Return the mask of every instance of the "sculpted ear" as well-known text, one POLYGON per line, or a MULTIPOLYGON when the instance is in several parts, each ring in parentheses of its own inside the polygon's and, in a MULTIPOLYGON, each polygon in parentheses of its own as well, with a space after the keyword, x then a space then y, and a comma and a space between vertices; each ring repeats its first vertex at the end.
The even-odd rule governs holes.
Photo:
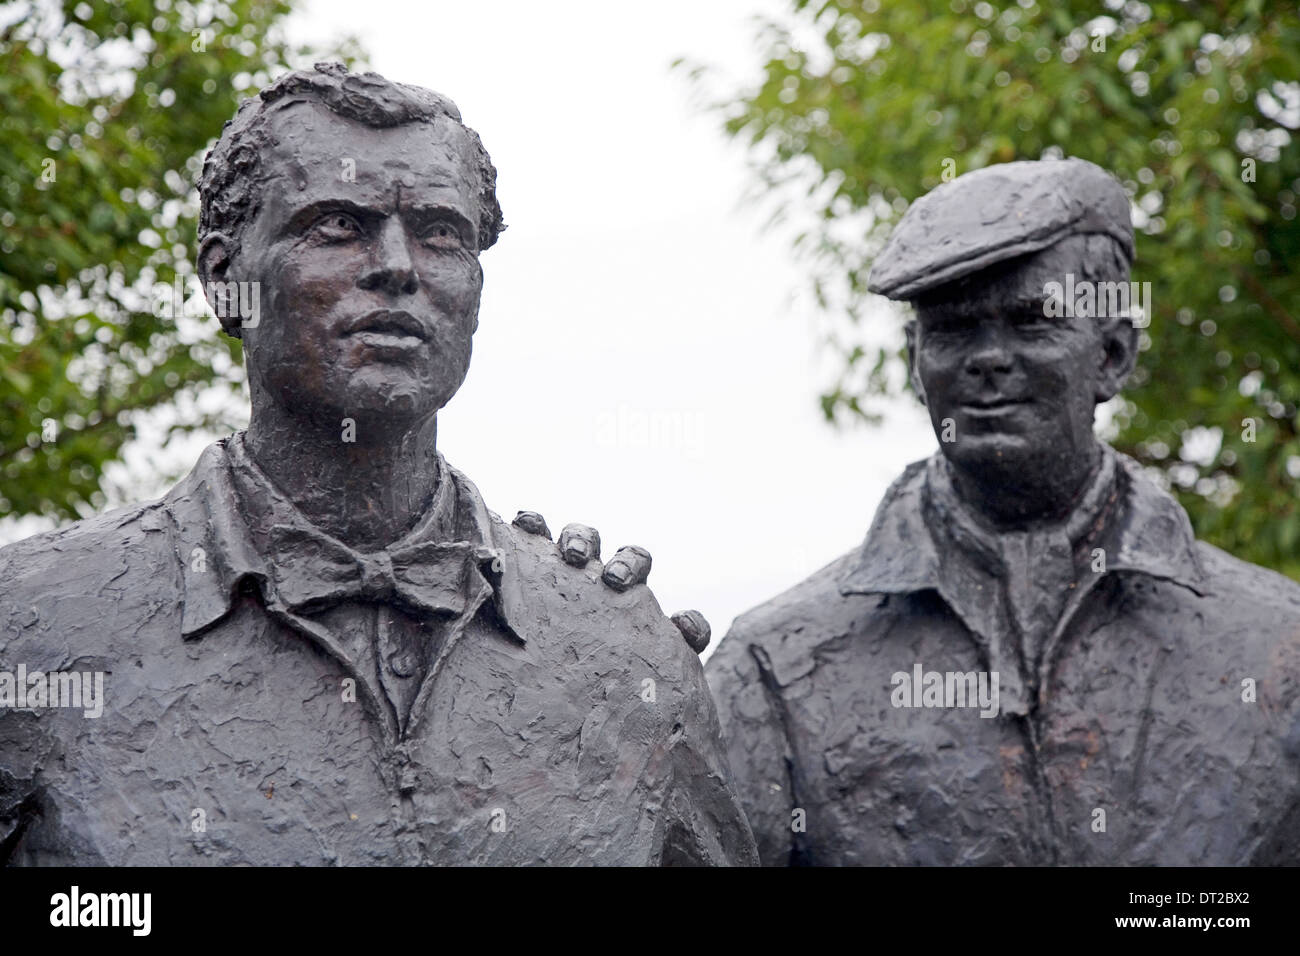
POLYGON ((232 281, 229 274, 235 247, 233 242, 225 233, 210 233, 204 239, 199 248, 197 259, 198 274, 208 303, 218 317, 224 331, 233 337, 241 338, 241 323, 237 304, 233 309, 229 288, 232 281))
POLYGON ((917 366, 917 348, 918 328, 916 319, 910 319, 905 326, 905 331, 907 350, 907 356, 910 380, 913 388, 922 405, 926 405, 926 397, 917 366))
POLYGON ((1138 352, 1139 332, 1128 318, 1115 317, 1101 320, 1102 324, 1100 329, 1102 352, 1098 370, 1095 400, 1099 404, 1107 401, 1118 393, 1134 369, 1138 352))

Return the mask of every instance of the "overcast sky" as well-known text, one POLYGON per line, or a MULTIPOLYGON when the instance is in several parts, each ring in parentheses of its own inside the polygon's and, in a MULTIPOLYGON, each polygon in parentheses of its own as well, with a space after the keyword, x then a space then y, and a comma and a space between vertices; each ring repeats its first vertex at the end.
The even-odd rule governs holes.
MULTIPOLYGON (((629 7, 601 2, 423 2, 312 0, 292 22, 291 40, 318 42, 349 31, 360 37, 375 70, 394 80, 430 87, 453 98, 494 159, 508 231, 484 256, 485 288, 469 381, 440 416, 439 445, 449 460, 476 482, 491 508, 508 520, 521 508, 543 513, 554 532, 574 520, 600 529, 606 558, 623 543, 645 545, 655 557, 650 583, 665 612, 697 607, 712 621, 715 645, 737 614, 785 589, 862 541, 881 494, 906 463, 931 453, 936 443, 919 405, 900 401, 883 427, 836 431, 822 421, 816 398, 827 377, 806 295, 806 271, 792 258, 788 234, 761 231, 765 210, 743 203, 749 181, 743 148, 726 140, 670 64, 677 55, 702 60, 741 80, 757 75, 751 16, 778 8, 768 0, 668 0, 629 7)), ((136 472, 158 474, 160 457, 145 443, 133 451, 136 472)), ((186 471, 203 446, 201 441, 171 451, 186 471)))

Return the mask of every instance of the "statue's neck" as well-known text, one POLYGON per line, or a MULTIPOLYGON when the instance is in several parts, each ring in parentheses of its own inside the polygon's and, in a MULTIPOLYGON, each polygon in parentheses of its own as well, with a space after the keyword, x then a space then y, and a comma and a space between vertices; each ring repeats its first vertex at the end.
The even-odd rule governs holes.
POLYGON ((968 469, 955 462, 949 461, 949 473, 956 496, 988 526, 999 532, 1035 530, 1066 522, 1096 475, 1102 461, 1100 446, 1094 443, 1081 456, 1054 458, 1040 468, 968 469))
POLYGON ((429 507, 439 478, 436 460, 436 415, 430 415, 404 432, 382 436, 345 433, 342 427, 323 429, 302 420, 255 408, 244 445, 255 463, 314 526, 360 551, 373 551, 392 543, 410 530, 429 507))

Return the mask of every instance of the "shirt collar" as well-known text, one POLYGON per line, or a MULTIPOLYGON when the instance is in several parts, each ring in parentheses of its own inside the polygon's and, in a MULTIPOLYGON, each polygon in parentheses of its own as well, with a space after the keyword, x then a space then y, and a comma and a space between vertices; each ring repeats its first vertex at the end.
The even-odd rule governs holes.
MULTIPOLYGON (((1094 481, 1066 527, 1072 541, 1093 533, 1106 555, 1106 572, 1134 571, 1180 584, 1201 595, 1208 593, 1207 579, 1196 552, 1196 542, 1187 514, 1175 500, 1145 477, 1136 462, 1103 444, 1103 455, 1112 458, 1113 482, 1094 481), (1111 494, 1119 496, 1113 507, 1105 507, 1111 494), (1091 527, 1092 522, 1104 523, 1104 527, 1091 527)), ((936 536, 926 522, 926 514, 944 514, 974 546, 991 557, 999 552, 992 532, 984 528, 957 499, 949 484, 934 478, 938 469, 945 467, 938 452, 931 460, 913 463, 886 493, 857 559, 852 564, 839 586, 842 594, 909 593, 933 588, 946 596, 957 590, 942 575, 936 536), (927 499, 939 506, 935 512, 927 508, 927 499)))
MULTIPOLYGON (((268 562, 257 546, 262 530, 278 523, 309 522, 250 458, 244 444, 243 431, 206 447, 193 471, 167 495, 167 505, 176 527, 179 557, 183 571, 184 602, 181 630, 184 638, 197 637, 229 613, 242 580, 252 579, 264 588, 270 577, 268 562)), ((529 632, 513 545, 503 524, 495 521, 474 484, 438 455, 435 462, 440 476, 432 503, 413 529, 398 542, 408 544, 426 541, 463 540, 479 546, 484 559, 479 567, 494 592, 488 609, 511 636, 524 644, 529 632)))
MULTIPOLYGON (((256 553, 265 554, 268 530, 278 524, 313 526, 310 521, 260 467, 248 452, 244 432, 230 436, 226 444, 226 473, 235 492, 236 510, 247 538, 256 553)), ((470 520, 463 529, 457 527, 457 494, 453 482, 445 480, 449 468, 439 454, 434 461, 437 479, 432 500, 411 530, 389 545, 395 547, 424 542, 466 540, 474 544, 483 543, 484 529, 470 520)))

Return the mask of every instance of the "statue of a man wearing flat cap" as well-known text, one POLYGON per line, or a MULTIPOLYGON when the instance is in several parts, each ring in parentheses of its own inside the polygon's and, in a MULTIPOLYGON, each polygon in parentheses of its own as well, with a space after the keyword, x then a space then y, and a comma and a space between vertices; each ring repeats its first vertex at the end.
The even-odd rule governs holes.
POLYGON ((693 611, 669 622, 644 583, 651 558, 642 548, 622 549, 604 566, 594 529, 570 525, 556 544, 540 515, 525 512, 508 525, 490 512, 472 482, 436 452, 437 416, 467 377, 483 279, 479 258, 503 229, 490 158, 447 98, 327 64, 285 76, 243 104, 208 156, 200 184, 199 273, 226 331, 243 339, 252 399, 251 427, 207 448, 192 473, 161 500, 107 514, 0 549, 0 864, 720 864, 753 862, 756 852, 726 766, 716 716, 696 653, 707 640, 707 624, 693 611))
POLYGON ((1195 539, 1185 511, 1132 461, 1096 439, 1094 408, 1117 394, 1134 366, 1143 314, 1117 302, 1135 253, 1129 202, 1120 184, 1093 163, 1070 159, 1002 164, 963 175, 913 203, 872 268, 872 290, 915 306, 907 335, 912 379, 940 440, 938 453, 907 468, 881 502, 864 544, 778 597, 739 617, 707 667, 743 800, 765 864, 1300 864, 1300 585, 1195 539))

